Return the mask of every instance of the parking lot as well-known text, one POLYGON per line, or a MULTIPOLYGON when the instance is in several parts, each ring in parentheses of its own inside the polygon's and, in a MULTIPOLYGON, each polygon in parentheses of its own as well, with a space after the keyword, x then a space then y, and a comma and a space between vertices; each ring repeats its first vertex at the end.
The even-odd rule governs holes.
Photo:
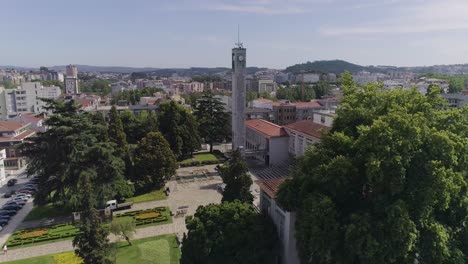
MULTIPOLYGON (((0 233, 0 245, 3 245, 6 241, 11 233, 16 229, 33 207, 32 199, 29 199, 27 203, 17 212, 17 214, 12 217, 7 225, 3 227, 3 229, 0 233)), ((2 207, 12 198, 4 198, 3 195, 14 190, 18 190, 22 188, 28 181, 29 183, 29 178, 26 177, 26 173, 23 172, 17 175, 13 175, 9 177, 7 177, 7 181, 14 178, 17 179, 17 183, 13 186, 7 186, 6 182, 1 188, 0 186, 0 207, 2 207)))

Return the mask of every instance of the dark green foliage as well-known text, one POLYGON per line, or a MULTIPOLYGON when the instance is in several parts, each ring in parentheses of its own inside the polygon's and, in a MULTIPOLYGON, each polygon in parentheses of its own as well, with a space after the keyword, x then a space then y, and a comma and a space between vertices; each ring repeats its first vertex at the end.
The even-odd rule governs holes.
POLYGON ((73 246, 76 247, 75 253, 82 258, 85 264, 109 264, 113 263, 111 253, 111 249, 108 237, 108 233, 101 224, 101 220, 96 209, 94 208, 96 205, 96 201, 93 190, 92 179, 96 179, 97 175, 93 170, 83 170, 80 174, 79 186, 82 191, 80 194, 80 208, 81 210, 79 230, 81 231, 73 240, 73 246))
POLYGON ((184 93, 180 96, 185 100, 185 104, 189 105, 193 108, 195 108, 197 104, 197 101, 202 97, 202 93, 198 92, 194 92, 192 93, 184 93))
POLYGON ((416 258, 421 263, 466 263, 468 259, 468 248, 466 244, 468 216, 467 212, 468 204, 468 109, 456 110, 443 110, 444 102, 437 87, 431 87, 426 97, 414 89, 385 91, 381 84, 369 84, 357 88, 349 74, 343 74, 341 81, 345 94, 344 99, 337 112, 332 131, 322 138, 322 143, 311 149, 300 162, 299 169, 293 180, 282 185, 277 197, 280 203, 290 210, 297 210, 296 232, 298 249, 303 263, 415 263, 416 258))
POLYGON ((157 116, 155 112, 151 111, 142 111, 135 115, 130 110, 125 110, 119 114, 127 140, 129 144, 135 144, 144 137, 147 133, 154 132, 158 131, 159 124, 157 116))
POLYGON ((347 62, 342 60, 331 60, 327 61, 318 61, 310 62, 299 64, 294 65, 286 68, 285 72, 291 72, 297 74, 297 73, 306 72, 329 73, 333 73, 340 74, 346 71, 353 72, 358 72, 364 70, 370 70, 365 67, 347 62))
POLYGON ((176 158, 179 159, 190 155, 196 150, 200 148, 200 138, 198 132, 198 124, 192 114, 174 101, 172 101, 160 104, 159 129, 169 143, 170 146, 176 158))
POLYGON ((110 141, 115 143, 119 152, 124 156, 127 151, 127 144, 126 135, 123 129, 123 125, 119 115, 116 109, 115 105, 112 105, 109 115, 108 131, 109 139, 110 141))
POLYGON ((182 253, 181 264, 217 264, 221 263, 230 264, 267 264, 276 263, 278 256, 278 239, 275 227, 269 218, 255 212, 251 205, 240 203, 242 202, 233 202, 218 204, 211 204, 207 206, 200 206, 193 217, 186 220, 188 232, 188 236, 184 237, 182 245, 182 253))
POLYGON ((213 150, 213 144, 217 142, 222 142, 230 137, 231 132, 230 119, 230 115, 224 111, 224 104, 217 98, 213 94, 208 92, 203 94, 201 98, 197 102, 194 112, 194 114, 198 121, 199 124, 198 129, 200 135, 210 146, 210 152, 214 151, 213 150))
POLYGON ((460 91, 468 89, 468 75, 455 75, 451 76, 439 74, 429 73, 422 75, 422 77, 435 78, 439 79, 448 80, 449 82, 449 92, 452 93, 459 93, 460 91))
POLYGON ((246 203, 251 204, 253 201, 253 196, 250 191, 250 188, 253 182, 251 178, 248 173, 247 165, 244 159, 243 159, 239 150, 232 151, 232 157, 227 163, 220 167, 220 175, 226 185, 223 195, 222 202, 229 202, 237 200, 246 203))
POLYGON ((323 81, 319 81, 318 83, 313 85, 309 84, 301 84, 293 86, 287 87, 283 87, 279 88, 276 94, 276 98, 281 100, 282 99, 288 100, 294 102, 305 102, 310 101, 313 99, 320 99, 329 92, 330 86, 327 82, 323 81))
POLYGON ((23 154, 29 158, 28 175, 37 175, 39 179, 38 191, 35 197, 35 204, 45 204, 50 201, 56 204, 61 204, 76 209, 79 204, 79 196, 81 191, 78 185, 79 176, 83 168, 95 171, 99 176, 93 180, 94 191, 99 194, 97 203, 101 205, 107 200, 119 195, 128 195, 131 189, 123 188, 125 181, 123 177, 124 164, 121 158, 116 156, 114 144, 107 141, 107 129, 101 122, 93 122, 95 116, 78 112, 78 106, 72 101, 66 103, 49 100, 49 107, 53 112, 45 122, 49 128, 45 133, 40 133, 29 142, 23 145, 23 154), (122 190, 123 194, 119 194, 122 190))
POLYGON ((113 103, 117 103, 119 101, 125 101, 129 104, 134 105, 139 102, 141 97, 150 97, 154 95, 154 93, 159 92, 164 93, 164 91, 162 88, 150 87, 146 87, 142 89, 132 90, 126 90, 119 92, 116 94, 112 96, 113 100, 113 103))
POLYGON ((246 94, 246 103, 248 103, 258 98, 258 96, 259 96, 257 92, 249 91, 247 91, 246 94))
POLYGON ((176 173, 175 172, 177 163, 175 158, 169 146, 169 145, 160 132, 150 132, 140 141, 135 150, 134 158, 135 168, 135 174, 132 179, 136 184, 138 188, 149 190, 163 186, 164 182, 176 173))
POLYGON ((80 83, 80 91, 86 93, 92 93, 104 96, 108 95, 111 91, 111 86, 109 81, 107 80, 99 79, 95 79, 92 83, 88 82, 84 83, 80 83))

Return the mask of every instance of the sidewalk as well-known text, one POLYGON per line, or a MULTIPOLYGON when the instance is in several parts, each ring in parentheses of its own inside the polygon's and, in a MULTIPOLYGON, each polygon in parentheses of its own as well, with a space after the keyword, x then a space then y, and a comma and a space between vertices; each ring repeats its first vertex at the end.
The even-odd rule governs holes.
MULTIPOLYGON (((10 261, 35 257, 75 250, 74 249, 71 240, 57 242, 17 249, 9 250, 7 255, 0 254, 0 262, 10 261)), ((173 218, 173 223, 169 224, 139 228, 133 238, 134 240, 139 239, 156 236, 168 234, 174 234, 186 232, 184 218, 173 218)), ((115 236, 111 235, 109 237, 112 243, 118 241, 118 240, 115 236)))

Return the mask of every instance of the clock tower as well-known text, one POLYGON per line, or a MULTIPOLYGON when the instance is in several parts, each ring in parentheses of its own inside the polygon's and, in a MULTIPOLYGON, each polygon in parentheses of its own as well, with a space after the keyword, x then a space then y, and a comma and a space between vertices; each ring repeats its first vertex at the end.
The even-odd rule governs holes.
POLYGON ((242 153, 244 152, 245 142, 245 117, 246 95, 245 77, 246 71, 246 50, 243 46, 241 42, 236 43, 236 47, 232 49, 232 144, 233 150, 240 149, 242 153))

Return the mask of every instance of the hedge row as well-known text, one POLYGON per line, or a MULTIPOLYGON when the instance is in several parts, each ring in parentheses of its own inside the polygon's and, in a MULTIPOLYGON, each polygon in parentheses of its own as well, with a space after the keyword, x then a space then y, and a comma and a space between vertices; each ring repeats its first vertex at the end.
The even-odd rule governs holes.
POLYGON ((163 212, 167 211, 167 208, 165 207, 157 207, 155 208, 142 210, 132 211, 121 214, 116 215, 115 217, 119 218, 120 217, 133 217, 139 214, 151 212, 163 212))
POLYGON ((50 235, 50 234, 37 237, 36 238, 28 239, 15 238, 8 242, 8 246, 12 247, 20 245, 24 245, 33 243, 37 243, 46 241, 57 240, 57 239, 73 237, 81 233, 82 232, 77 230, 74 232, 68 232, 61 234, 50 235))
POLYGON ((144 225, 148 224, 161 222, 166 221, 168 220, 167 216, 159 216, 159 217, 137 221, 136 220, 136 224, 137 226, 141 225, 144 225))
POLYGON ((191 167, 195 166, 212 165, 222 163, 222 160, 218 159, 218 160, 198 161, 196 161, 196 160, 189 163, 179 163, 180 167, 191 167))

